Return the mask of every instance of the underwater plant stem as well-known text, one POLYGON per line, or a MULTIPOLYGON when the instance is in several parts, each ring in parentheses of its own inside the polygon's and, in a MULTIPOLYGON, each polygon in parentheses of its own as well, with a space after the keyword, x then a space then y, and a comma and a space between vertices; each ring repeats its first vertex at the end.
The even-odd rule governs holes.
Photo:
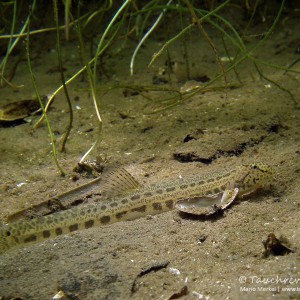
POLYGON ((284 75, 288 72, 293 72, 300 73, 300 72, 296 70, 292 70, 291 67, 295 65, 300 61, 300 57, 299 57, 290 64, 288 66, 283 74, 284 75))
POLYGON ((283 91, 289 94, 290 97, 296 106, 298 105, 298 104, 293 94, 286 88, 282 86, 273 80, 272 80, 263 74, 259 68, 257 64, 254 59, 254 61, 253 62, 256 69, 260 76, 265 80, 271 83, 276 86, 283 91))
MULTIPOLYGON (((221 35, 221 38, 225 52, 229 60, 230 64, 233 64, 233 59, 231 57, 228 49, 223 35, 221 35)), ((239 83, 240 83, 241 85, 242 81, 239 75, 236 67, 234 67, 233 70, 239 83)))
MULTIPOLYGON (((11 29, 11 36, 14 33, 16 17, 17 5, 17 1, 14 1, 13 15, 11 29)), ((5 55, 3 60, 3 64, 1 72, 2 76, 1 79, 1 87, 3 84, 4 74, 8 57, 10 55, 5 55)), ((8 54, 11 47, 12 42, 13 38, 11 37, 10 36, 8 43, 6 53, 8 54)))
POLYGON ((272 34, 275 27, 278 22, 284 8, 285 4, 285 0, 282 0, 278 13, 275 19, 270 28, 264 37, 253 47, 251 51, 249 51, 248 55, 253 52, 258 48, 260 47, 262 43, 264 43, 267 38, 272 34))
MULTIPOLYGON (((252 11, 251 16, 248 22, 248 23, 243 31, 243 36, 245 35, 248 30, 249 27, 253 20, 258 6, 259 0, 255 0, 255 1, 252 11)), ((244 3, 246 4, 245 6, 248 11, 251 11, 251 8, 249 4, 249 1, 248 0, 244 3)))
POLYGON ((159 51, 154 54, 149 64, 148 65, 149 68, 153 63, 163 52, 167 47, 168 46, 173 42, 186 33, 187 31, 193 27, 194 27, 194 23, 191 23, 181 31, 175 36, 166 42, 159 51))
POLYGON ((225 84, 225 87, 228 83, 225 68, 218 53, 218 51, 212 40, 210 38, 206 31, 204 29, 195 12, 194 8, 190 2, 189 0, 185 0, 185 1, 193 19, 193 21, 198 27, 203 36, 204 36, 213 50, 215 55, 216 60, 218 63, 222 72, 225 84))
POLYGON ((57 56, 59 64, 59 69, 62 83, 69 109, 69 123, 67 127, 66 133, 64 134, 62 144, 61 151, 65 153, 65 148, 67 140, 72 128, 73 122, 73 111, 72 106, 67 87, 65 83, 65 79, 63 69, 62 59, 61 55, 60 38, 60 32, 58 22, 58 17, 57 0, 53 0, 54 16, 55 21, 56 25, 56 42, 57 56))
POLYGON ((64 176, 65 174, 58 161, 55 143, 54 136, 49 120, 46 113, 45 108, 37 88, 35 77, 33 73, 31 63, 29 46, 30 44, 29 30, 30 26, 30 18, 32 13, 32 9, 31 11, 28 18, 28 34, 26 42, 26 52, 27 60, 29 71, 34 89, 38 99, 44 118, 45 118, 50 137, 51 141, 53 158, 56 165, 59 171, 61 176, 64 176))
POLYGON ((130 74, 133 75, 133 68, 136 55, 140 48, 144 42, 156 27, 159 22, 163 16, 166 10, 167 6, 168 6, 171 4, 172 0, 169 0, 165 7, 157 19, 148 31, 143 37, 140 41, 135 50, 132 56, 130 64, 130 74))
POLYGON ((103 47, 102 47, 104 40, 115 21, 119 16, 120 14, 127 5, 127 4, 131 2, 131 0, 126 0, 116 13, 115 13, 113 18, 112 19, 109 23, 104 32, 98 44, 94 62, 94 76, 93 78, 95 84, 96 80, 96 76, 97 64, 97 60, 100 54, 103 53, 103 47))
MULTIPOLYGON (((65 3, 65 36, 66 40, 69 40, 70 22, 69 14, 70 10, 70 9, 72 2, 69 0, 65 0, 64 5, 65 3)), ((58 28, 58 25, 55 26, 58 28)), ((56 9, 57 11, 57 6, 56 9)))
MULTIPOLYGON (((281 5, 279 9, 276 17, 267 33, 262 40, 261 40, 251 49, 247 51, 243 46, 241 49, 242 53, 241 57, 235 59, 230 66, 226 68, 225 72, 228 72, 233 69, 239 64, 248 58, 254 61, 256 60, 252 55, 263 43, 270 35, 273 31, 275 27, 278 22, 284 7, 285 1, 286 0, 282 0, 281 5)), ((203 90, 223 76, 223 74, 219 74, 216 76, 211 80, 200 87, 190 92, 188 92, 183 95, 181 95, 182 100, 186 101, 187 100, 203 90)), ((182 101, 177 100, 174 104, 168 105, 167 108, 175 105, 181 102, 182 101)), ((287 90, 286 90, 292 98, 295 104, 295 102, 293 95, 287 90)))
MULTIPOLYGON (((190 74, 190 65, 188 52, 187 41, 187 35, 184 35, 183 38, 183 50, 185 62, 186 73, 186 77, 189 81, 191 79, 190 74)), ((183 28, 183 19, 182 12, 180 12, 180 20, 181 28, 183 28)))
MULTIPOLYGON (((22 28, 22 29, 19 34, 0 35, 0 40, 3 39, 18 38, 25 37, 29 36, 27 32, 24 32, 26 28, 25 25, 27 26, 27 20, 22 28)), ((49 27, 51 28, 46 28, 34 30, 30 31, 29 34, 30 36, 38 34, 56 30, 56 27, 49 27)), ((69 23, 69 27, 70 27, 80 20, 86 18, 89 13, 87 13, 79 18, 79 19, 69 23)), ((66 28, 66 25, 62 25, 58 27, 61 30, 66 28)), ((37 0, 34 0, 34 4, 36 1, 37 0)))
MULTIPOLYGON (((123 10, 131 0, 126 0, 116 13, 106 28, 98 44, 96 53, 93 59, 88 62, 85 56, 85 54, 80 25, 78 21, 78 28, 77 28, 80 44, 81 53, 85 66, 82 70, 86 70, 87 72, 89 82, 94 106, 98 120, 98 125, 99 123, 98 129, 99 133, 94 144, 90 148, 83 156, 80 161, 81 163, 87 156, 95 147, 100 140, 100 136, 102 129, 102 124, 103 124, 99 108, 97 103, 96 96, 96 85, 97 63, 98 58, 110 44, 117 32, 117 30, 105 45, 103 45, 105 39, 109 31, 123 10), (94 68, 92 73, 90 65, 94 62, 94 68)), ((110 6, 112 5, 112 1, 109 0, 110 6)))
MULTIPOLYGON (((23 26, 20 31, 20 33, 12 43, 12 38, 15 36, 9 35, 8 36, 9 40, 10 38, 10 47, 8 47, 4 58, 0 64, 0 68, 4 69, 3 68, 3 65, 5 65, 9 56, 19 41, 20 39, 20 34, 22 35, 25 31, 28 25, 30 17, 30 12, 23 26)), ((30 7, 30 8, 32 12, 35 8, 36 4, 36 0, 33 0, 33 1, 30 7)), ((2 74, 4 74, 4 70, 3 69, 2 74)), ((26 35, 27 34, 23 35, 26 36, 26 35)), ((16 0, 15 3, 17 2, 16 0)))
MULTIPOLYGON (((245 49, 242 53, 243 55, 239 58, 236 59, 230 66, 226 68, 226 72, 228 72, 233 69, 239 64, 248 58, 255 60, 252 56, 255 51, 260 47, 271 34, 273 31, 275 27, 278 22, 283 10, 285 2, 285 0, 282 0, 281 4, 276 17, 264 38, 259 41, 253 48, 247 51, 245 49)), ((201 91, 203 89, 217 80, 222 76, 224 75, 220 74, 214 78, 207 83, 202 86, 198 89, 196 89, 190 93, 188 93, 188 96, 184 98, 185 101, 201 91)))
MULTIPOLYGON (((96 140, 90 148, 83 156, 80 160, 80 163, 84 161, 85 159, 98 143, 100 141, 100 137, 102 129, 102 125, 103 123, 98 105, 96 99, 96 95, 95 82, 93 76, 93 75, 90 64, 87 59, 86 57, 84 44, 82 36, 81 26, 80 22, 78 22, 76 27, 75 27, 77 31, 80 48, 81 57, 86 69, 91 92, 95 110, 97 115, 98 123, 98 133, 96 139, 96 140)), ((79 13, 79 4, 78 6, 78 15, 79 13)), ((96 57, 94 57, 95 59, 96 61, 96 57)))
MULTIPOLYGON (((61 85, 53 92, 48 101, 45 107, 45 112, 47 112, 55 97, 63 88, 63 85, 61 85)), ((82 73, 86 70, 86 66, 84 66, 78 71, 70 78, 64 83, 67 85, 70 83, 82 73)), ((44 115, 41 116, 41 117, 36 123, 33 127, 34 129, 37 128, 37 127, 44 118, 44 115)), ((88 62, 89 65, 94 62, 95 58, 95 57, 88 62)))
MULTIPOLYGON (((95 62, 96 58, 96 56, 94 56, 91 60, 87 61, 89 62, 79 70, 71 77, 64 83, 67 85, 77 78, 80 74, 82 74, 86 69, 87 71, 87 66, 89 66, 95 62)), ((45 107, 45 111, 47 112, 47 111, 51 105, 56 95, 63 89, 63 85, 61 85, 53 92, 48 101, 45 107)), ((99 54, 98 55, 102 54, 108 47, 111 43, 111 42, 114 38, 117 32, 117 30, 113 35, 111 39, 107 41, 105 45, 102 48, 99 54)), ((36 123, 33 128, 37 128, 37 127, 42 121, 44 117, 44 115, 41 116, 41 117, 36 123)), ((70 24, 72 23, 77 24, 83 18, 78 18, 77 22, 71 22, 70 24)), ((99 118, 100 115, 99 110, 96 109, 96 113, 98 111, 97 117, 99 118)), ((96 104, 98 103, 94 102, 94 106, 96 104)), ((63 28, 65 27, 61 27, 59 28, 63 28)), ((94 107, 97 108, 97 106, 94 107)), ((101 116, 100 119, 101 121, 101 116)))
MULTIPOLYGON (((95 82, 97 82, 94 79, 90 64, 87 59, 85 53, 85 49, 83 40, 82 35, 80 22, 76 25, 79 25, 75 28, 77 29, 78 37, 80 48, 81 56, 86 69, 89 83, 93 100, 94 106, 96 113, 100 126, 100 129, 102 126, 102 120, 99 108, 97 103, 96 96, 95 82)), ((94 63, 96 60, 97 54, 94 58, 94 63)))
MULTIPOLYGON (((158 52, 155 53, 152 58, 149 64, 148 65, 149 68, 154 62, 163 52, 170 44, 174 42, 179 38, 181 37, 188 31, 193 27, 196 25, 193 23, 191 23, 183 29, 176 35, 172 38, 165 42, 165 43, 158 52)), ((203 15, 199 21, 203 22, 204 20, 208 19, 208 22, 212 22, 211 21, 209 17, 211 16, 215 16, 217 17, 219 16, 215 13, 224 7, 230 0, 227 0, 212 11, 208 12, 204 15, 203 15)))
POLYGON ((14 85, 0 73, 0 77, 2 81, 3 79, 3 82, 9 86, 14 89, 19 89, 24 87, 24 85, 14 85))

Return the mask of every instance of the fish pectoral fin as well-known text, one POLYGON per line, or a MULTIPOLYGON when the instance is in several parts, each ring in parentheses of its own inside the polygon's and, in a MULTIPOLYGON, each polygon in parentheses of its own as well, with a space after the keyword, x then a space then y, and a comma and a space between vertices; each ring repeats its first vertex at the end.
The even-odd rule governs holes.
POLYGON ((235 199, 238 193, 238 187, 233 189, 228 189, 223 192, 211 195, 197 196, 187 198, 183 199, 179 199, 175 204, 175 208, 176 208, 180 211, 191 214, 201 216, 206 215, 212 215, 218 211, 226 209, 235 199))
POLYGON ((141 186, 137 180, 126 170, 122 168, 120 168, 108 174, 103 180, 104 180, 103 185, 101 190, 104 197, 109 198, 128 194, 140 188, 141 186))

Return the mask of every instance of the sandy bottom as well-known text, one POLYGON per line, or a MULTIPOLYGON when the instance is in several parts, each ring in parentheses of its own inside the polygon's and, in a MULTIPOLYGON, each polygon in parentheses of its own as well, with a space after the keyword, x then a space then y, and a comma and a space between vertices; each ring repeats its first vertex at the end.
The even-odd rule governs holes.
MULTIPOLYGON (((265 75, 294 94, 294 100, 284 91, 272 83, 261 78, 249 62, 242 63, 238 68, 242 83, 234 89, 214 89, 196 95, 165 110, 165 103, 151 101, 143 96, 161 100, 176 93, 144 90, 136 95, 129 95, 124 86, 141 85, 152 85, 153 79, 161 76, 170 81, 167 75, 159 75, 158 69, 163 66, 166 57, 162 55, 152 68, 146 68, 151 56, 162 45, 156 41, 149 41, 137 58, 135 76, 129 77, 129 59, 132 52, 131 46, 119 52, 115 49, 104 64, 109 80, 103 74, 99 82, 99 102, 103 123, 99 144, 87 159, 103 158, 103 168, 126 167, 141 183, 151 183, 183 175, 207 173, 253 161, 260 161, 272 165, 278 174, 271 189, 236 203, 221 216, 217 218, 202 220, 184 217, 175 211, 79 232, 49 240, 26 248, 14 249, 0 256, 0 299, 51 299, 59 291, 63 291, 68 299, 190 299, 299 299, 300 287, 299 257, 300 241, 299 227, 300 159, 300 75, 260 66, 265 75), (262 258, 263 244, 269 233, 285 237, 296 252, 287 255, 262 258), (299 290, 287 291, 283 288, 295 288, 299 290), (283 282, 287 278, 290 284, 283 282)), ((60 177, 53 162, 49 137, 45 123, 33 132, 31 124, 0 128, 1 193, 0 202, 2 223, 12 213, 92 180, 85 174, 76 174, 73 170, 82 156, 96 139, 98 134, 96 117, 86 79, 80 76, 69 88, 74 110, 74 123, 65 154, 59 153, 59 161, 68 176, 60 177)), ((295 42, 299 37, 297 26, 290 21, 290 27, 279 27, 258 55, 260 59, 285 66, 296 58, 295 42)), ((32 63, 41 95, 51 93, 59 84, 59 74, 55 72, 56 56, 50 37, 41 45, 36 44, 37 55, 32 63)), ((212 78, 220 71, 210 48, 195 32, 190 41, 189 49, 193 78, 204 76, 212 78)), ((2 104, 32 97, 32 85, 25 61, 19 65, 14 81, 15 84, 25 84, 24 88, 14 91, 8 87, 1 90, 2 104)), ((59 146, 68 121, 68 110, 64 96, 60 92, 48 114, 59 146)), ((171 58, 180 62, 171 76, 172 84, 157 85, 158 88, 186 89, 203 83, 184 79, 182 46, 170 48, 171 58)), ((62 45, 67 76, 74 74, 81 66, 75 53, 76 43, 69 42, 62 45)), ((233 73, 227 79, 233 83, 239 83, 233 73)), ((214 86, 225 85, 222 78, 214 86)), ((35 115, 33 123, 39 119, 35 115)), ((300 71, 299 64, 294 67, 300 71)))

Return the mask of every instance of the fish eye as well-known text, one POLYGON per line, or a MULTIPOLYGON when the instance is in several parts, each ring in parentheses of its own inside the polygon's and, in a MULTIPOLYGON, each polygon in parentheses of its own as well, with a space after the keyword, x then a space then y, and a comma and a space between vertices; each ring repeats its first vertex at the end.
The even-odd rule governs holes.
POLYGON ((10 236, 11 234, 11 232, 9 231, 7 231, 5 232, 6 236, 10 236))

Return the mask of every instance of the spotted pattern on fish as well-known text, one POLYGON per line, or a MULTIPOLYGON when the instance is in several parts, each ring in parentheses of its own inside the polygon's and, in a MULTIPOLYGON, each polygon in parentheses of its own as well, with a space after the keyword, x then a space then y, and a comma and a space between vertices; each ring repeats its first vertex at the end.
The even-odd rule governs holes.
MULTIPOLYGON (((270 183, 274 175, 274 171, 270 166, 260 163, 254 163, 240 166, 230 171, 222 172, 205 176, 197 175, 185 178, 180 178, 170 181, 151 184, 140 188, 123 196, 119 195, 95 204, 90 204, 73 208, 69 210, 60 211, 56 213, 27 221, 22 221, 8 224, 3 226, 0 230, 0 254, 11 248, 45 240, 51 238, 79 230, 110 224, 115 222, 131 220, 151 214, 156 214, 173 209, 175 205, 176 201, 193 197, 203 196, 221 192, 228 188, 239 188, 239 195, 247 194, 267 185, 270 183)), ((126 180, 122 176, 122 172, 118 176, 119 184, 123 185, 126 180)), ((131 179, 130 174, 125 176, 129 177, 131 186, 135 188, 135 181, 131 179)), ((117 187, 118 181, 114 183, 113 188, 117 187)))

